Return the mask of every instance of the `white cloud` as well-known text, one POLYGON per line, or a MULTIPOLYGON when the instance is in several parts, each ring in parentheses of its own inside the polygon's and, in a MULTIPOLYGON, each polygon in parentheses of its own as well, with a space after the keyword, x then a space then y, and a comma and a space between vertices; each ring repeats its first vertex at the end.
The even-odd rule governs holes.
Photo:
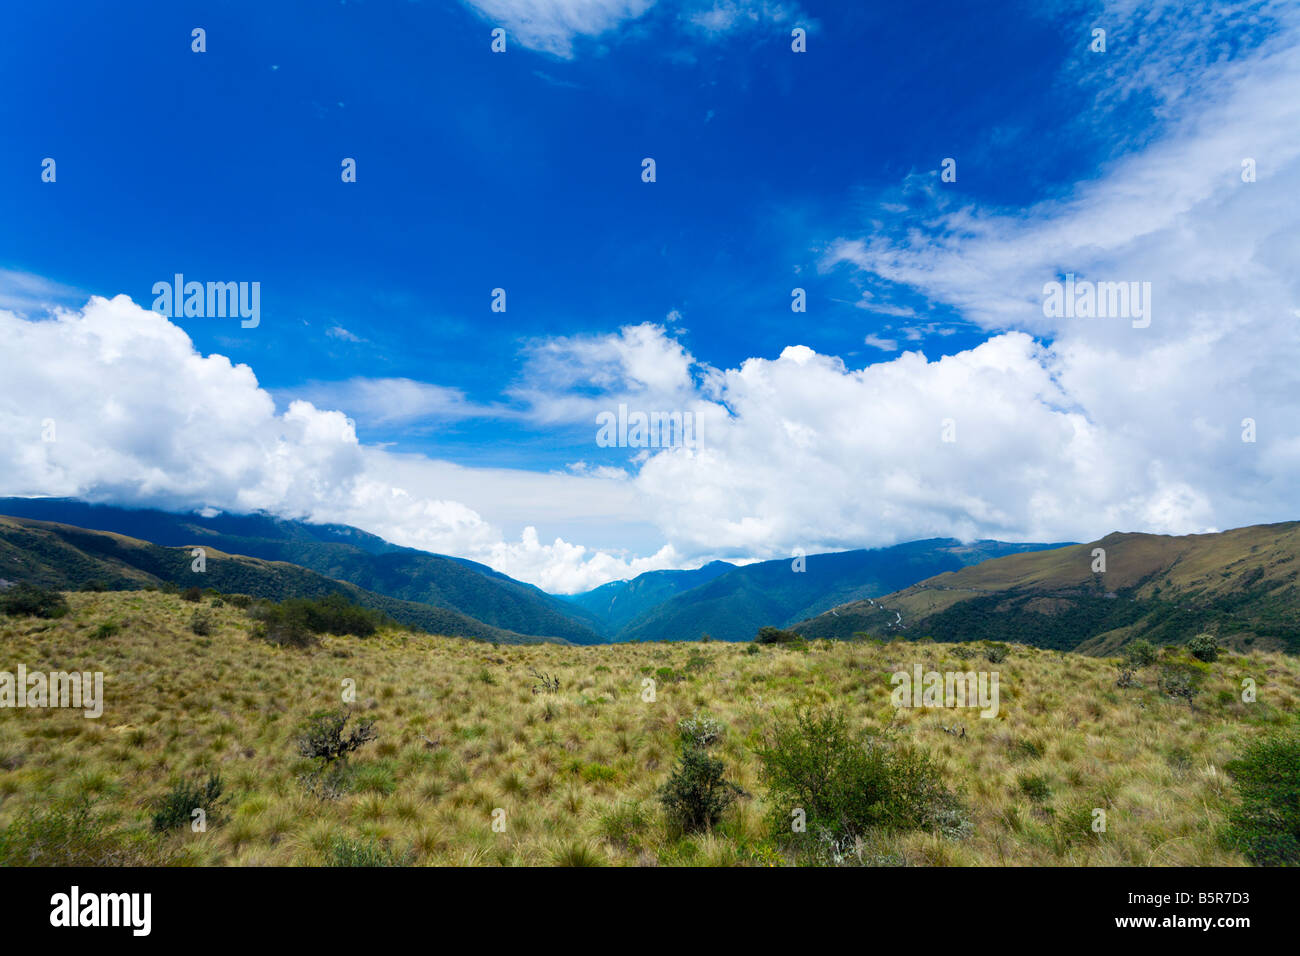
POLYGON ((285 391, 285 397, 306 399, 316 405, 341 408, 363 425, 428 425, 488 416, 499 417, 510 413, 500 408, 482 406, 469 401, 461 390, 403 378, 354 378, 343 382, 311 383, 285 391))
POLYGON ((365 341, 342 326, 335 325, 327 330, 326 334, 328 337, 352 343, 360 343, 365 341))
MULTIPOLYGON (((671 548, 639 560, 556 540, 542 545, 531 526, 544 521, 634 538, 641 521, 635 493, 626 482, 598 477, 470 468, 361 445, 345 414, 296 399, 281 412, 247 365, 233 365, 224 356, 199 354, 182 328, 120 295, 112 300, 95 297, 83 309, 36 321, 0 311, 0 334, 7 346, 0 353, 0 495, 60 495, 181 510, 206 507, 235 512, 263 510, 286 516, 355 524, 397 543, 472 558, 555 590, 583 589, 677 559, 671 548), (513 542, 505 537, 504 527, 523 527, 513 542), (476 507, 493 510, 497 526, 476 507)), ((352 391, 362 402, 376 398, 364 380, 352 391)), ((416 402, 428 400, 428 389, 413 389, 416 402)), ((377 387, 395 395, 390 379, 377 387)))
MULTIPOLYGON (((507 43, 516 42, 530 49, 565 59, 574 58, 576 41, 600 37, 639 20, 656 6, 656 0, 461 0, 487 23, 507 29, 507 43)), ((715 41, 739 32, 769 27, 788 27, 798 23, 808 29, 816 29, 815 22, 805 22, 803 12, 797 4, 778 0, 668 0, 658 5, 664 8, 673 8, 685 31, 705 41, 715 41)), ((540 78, 557 85, 572 86, 572 84, 537 71, 540 78)), ((679 56, 689 63, 690 55, 680 51, 679 56)))
POLYGON ((692 27, 708 36, 715 37, 743 29, 753 29, 769 24, 779 25, 794 24, 801 12, 797 4, 767 0, 711 0, 693 5, 683 16, 692 27))
POLYGON ((564 58, 572 58, 574 41, 579 37, 596 37, 644 14, 653 4, 655 0, 462 0, 486 21, 507 30, 507 42, 516 41, 529 48, 564 58))

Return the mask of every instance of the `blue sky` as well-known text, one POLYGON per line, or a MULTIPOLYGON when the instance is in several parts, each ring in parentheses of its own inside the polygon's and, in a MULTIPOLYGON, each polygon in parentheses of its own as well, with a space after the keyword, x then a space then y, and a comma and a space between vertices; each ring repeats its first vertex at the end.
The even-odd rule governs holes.
MULTIPOLYGON (((1071 119, 1088 104, 1086 92, 1054 96, 1051 81, 1063 58, 1085 56, 1088 36, 1078 25, 1018 15, 993 18, 967 4, 876 11, 842 3, 790 21, 812 28, 812 54, 794 55, 785 23, 763 23, 714 36, 682 28, 669 8, 639 18, 645 34, 579 42, 571 60, 509 44, 505 56, 489 52, 489 23, 457 3, 106 5, 72 21, 55 9, 30 4, 17 11, 13 35, 48 39, 19 45, 0 68, 7 89, 38 84, 42 95, 10 99, 3 118, 11 139, 28 147, 6 152, 5 178, 25 186, 4 196, 0 262, 102 295, 124 292, 147 305, 153 283, 178 271, 197 279, 259 279, 266 323, 242 334, 228 323, 197 319, 182 324, 200 349, 248 362, 271 390, 362 376, 405 377, 460 389, 475 402, 494 402, 519 373, 521 347, 538 337, 592 333, 681 313, 682 342, 719 367, 778 353, 790 342, 790 289, 805 286, 813 302, 799 341, 860 364, 880 357, 862 342, 868 332, 895 339, 896 318, 856 307, 862 291, 845 270, 817 271, 818 251, 852 222, 859 202, 958 155, 962 195, 997 205, 1030 203, 1089 174, 1111 144, 1071 119), (36 151, 60 163, 57 193, 29 174, 36 151), (341 184, 338 164, 345 155, 359 160, 358 183, 341 184), (191 53, 188 31, 203 24, 209 52, 191 53), (507 313, 489 312, 490 290, 507 289, 507 313), (641 183, 640 160, 657 159, 658 182, 641 183), (1088 135, 1069 140, 1055 134, 1073 127, 1088 135), (336 327, 363 341, 331 337, 336 327)), ((573 450, 530 440, 530 429, 496 422, 440 438, 362 424, 363 437, 432 449, 458 460, 536 467, 561 466, 573 450)), ((970 346, 973 335, 925 335, 917 343, 931 355, 970 346)), ((923 298, 886 288, 881 297, 922 310, 923 298)), ((950 309, 933 315, 954 328, 950 309)))
MULTIPOLYGON (((248 365, 282 417, 295 398, 351 419, 357 462, 296 478, 231 477, 229 482, 75 474, 67 462, 10 482, 10 490, 343 517, 408 542, 469 555, 561 590, 646 568, 890 542, 934 533, 1060 539, 1121 526, 1191 531, 1273 514, 1294 490, 1252 459, 1229 505, 1191 463, 1108 405, 1125 378, 1114 360, 1197 340, 1187 326, 1117 346, 1113 333, 1052 326, 1036 308, 1041 284, 1066 272, 1160 281, 1172 267, 1159 234, 1194 236, 1209 259, 1239 158, 1272 149, 1259 180, 1262 237, 1287 224, 1272 197, 1292 156, 1275 106, 1240 114, 1228 132, 1206 117, 1236 100, 1260 105, 1294 50, 1294 18, 1283 5, 1245 4, 1228 16, 1210 4, 803 5, 775 0, 449 0, 429 3, 84 5, 76 14, 37 4, 11 10, 0 72, 0 304, 33 321, 51 303, 79 310, 89 295, 126 296, 147 310, 154 282, 171 278, 261 282, 261 325, 246 330, 230 319, 176 319, 196 354, 248 365), (1008 501, 957 476, 1023 452, 986 443, 987 458, 886 463, 872 454, 917 430, 884 405, 912 387, 961 411, 983 402, 980 428, 1027 401, 1054 415, 1037 464, 1005 487, 1008 501), (715 460, 596 447, 592 411, 626 400, 724 413, 715 460), (1016 505, 1056 482, 1051 469, 1089 454, 1109 439, 1136 482, 1160 485, 1141 503, 1109 490, 1077 520, 1077 501, 1016 505), (357 477, 410 470, 403 487, 438 531, 411 532, 411 517, 372 512, 357 477), (788 365, 817 397, 854 382, 833 408, 763 405, 788 365), (1166 202, 1138 183, 1159 163, 1188 177, 1166 202), (1176 155, 1207 143, 1227 136, 1211 168, 1180 168, 1176 155), (804 454, 823 508, 791 507, 804 454), (748 453, 780 457, 788 440, 790 473, 756 477, 748 453), (299 498, 284 488, 331 483, 323 498, 299 498), (957 158, 957 183, 938 181, 943 157, 957 158), (791 28, 808 30, 808 53, 790 51, 791 28), (807 289, 808 313, 791 314, 793 287, 807 289), (1110 355, 1070 369, 1085 344, 1110 355), (342 158, 357 159, 358 182, 340 182, 342 158), (506 29, 507 53, 489 51, 492 27, 506 29), (57 159, 57 183, 40 181, 42 158, 57 159), (493 288, 507 290, 507 312, 489 310, 493 288), (206 29, 207 52, 191 52, 192 28, 206 29), (640 181, 645 156, 657 160, 657 182, 640 181), (1107 51, 1089 49, 1095 27, 1107 29, 1107 51), (1266 506, 1240 484, 1269 486, 1266 506), (558 487, 544 476, 603 483, 558 487), (1194 183, 1223 180, 1217 199, 1194 183), (1118 377, 1099 389, 1102 366, 1118 377)), ((1196 436, 1205 413, 1173 382, 1166 400, 1196 436)), ((1283 276, 1295 260, 1275 246, 1218 291, 1263 267, 1283 276)), ((1283 314, 1291 291, 1282 278, 1250 287, 1283 314)), ((1243 407, 1268 390, 1248 363, 1237 371, 1243 407)), ((1183 278, 1176 294, 1201 304, 1214 296, 1183 278)), ((1248 410, 1206 424, 1222 440, 1248 410)), ((137 461, 173 478, 178 465, 137 461)))

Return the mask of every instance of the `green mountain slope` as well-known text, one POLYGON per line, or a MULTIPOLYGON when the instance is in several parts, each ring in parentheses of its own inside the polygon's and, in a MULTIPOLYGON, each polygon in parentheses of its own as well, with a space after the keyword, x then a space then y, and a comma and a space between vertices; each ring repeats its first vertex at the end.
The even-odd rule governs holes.
POLYGON ((793 626, 807 637, 848 637, 861 631, 882 637, 897 632, 949 641, 984 639, 1014 641, 1052 648, 1107 653, 1133 639, 1144 638, 1157 643, 1178 643, 1207 630, 1227 642, 1300 652, 1300 521, 1242 528, 1214 534, 1179 536, 1115 533, 1092 543, 1001 558, 952 573, 941 574, 871 602, 853 601, 793 626), (1105 572, 1093 571, 1096 549, 1105 551, 1105 572))
POLYGON ((456 611, 397 599, 337 581, 296 565, 225 553, 205 545, 206 571, 194 573, 190 548, 167 548, 118 534, 20 518, 0 517, 0 579, 72 591, 96 582, 110 589, 129 589, 171 583, 181 587, 195 586, 277 600, 293 597, 317 597, 338 591, 362 606, 381 611, 402 623, 437 634, 509 643, 530 643, 541 639, 532 635, 521 635, 480 622, 456 611))
POLYGON ((675 595, 705 583, 737 567, 724 561, 714 561, 696 570, 666 570, 646 572, 630 580, 611 582, 587 592, 571 596, 568 600, 595 616, 607 633, 615 634, 632 621, 675 595))
POLYGON ((200 545, 235 554, 294 564, 388 597, 449 610, 500 629, 580 643, 600 642, 602 626, 586 610, 475 562, 399 547, 353 527, 292 521, 264 515, 183 515, 148 509, 128 509, 64 499, 1 498, 0 514, 46 521, 126 535, 166 547, 200 545))
POLYGON ((995 557, 1057 546, 986 541, 964 544, 952 539, 931 539, 879 549, 813 555, 806 557, 803 571, 795 571, 792 559, 781 559, 734 568, 705 583, 674 596, 637 616, 617 633, 614 640, 695 640, 705 633, 716 639, 734 641, 751 640, 761 625, 785 626, 849 601, 885 594, 943 571, 954 570, 995 557))

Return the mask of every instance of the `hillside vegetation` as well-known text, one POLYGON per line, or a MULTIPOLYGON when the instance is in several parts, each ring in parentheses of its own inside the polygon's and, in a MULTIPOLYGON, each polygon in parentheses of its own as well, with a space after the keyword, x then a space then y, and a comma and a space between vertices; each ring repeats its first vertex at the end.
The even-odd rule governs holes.
POLYGON ((396 546, 374 535, 346 525, 308 523, 259 514, 219 514, 211 517, 91 504, 69 499, 0 498, 0 514, 114 533, 172 548, 199 545, 226 553, 297 565, 384 597, 450 610, 498 630, 588 644, 600 640, 597 620, 581 608, 475 562, 396 546))
POLYGON ((1132 672, 1124 688, 1110 660, 1022 646, 999 649, 980 644, 829 642, 746 645, 715 643, 499 646, 382 628, 369 638, 324 636, 313 648, 274 646, 253 636, 257 623, 228 601, 192 603, 167 593, 69 593, 63 617, 0 617, 3 669, 104 671, 106 704, 99 720, 65 709, 0 709, 0 861, 50 861, 72 852, 80 862, 211 864, 787 864, 1238 865, 1248 859, 1222 836, 1240 797, 1225 767, 1255 743, 1294 728, 1300 683, 1297 659, 1271 652, 1225 653, 1207 664, 1174 650, 1132 672), (788 791, 818 754, 823 733, 846 740, 865 731, 879 741, 843 772, 883 788, 880 804, 851 806, 852 844, 791 830, 788 791), (976 710, 894 708, 889 675, 919 665, 925 670, 997 670, 1000 677, 1000 714, 983 720, 976 710), (682 825, 684 807, 716 822, 695 831, 682 825), (189 810, 209 807, 206 832, 191 832, 189 810), (1195 693, 1170 697, 1169 673, 1181 674, 1195 693), (1258 685, 1258 701, 1242 702, 1242 681, 1258 685), (832 717, 800 722, 797 707, 832 717), (347 686, 355 686, 355 702, 340 711, 347 686), (1097 809, 1105 812, 1105 832, 1092 829, 1097 809))
MULTIPOLYGON (((613 640, 697 640, 706 634, 715 640, 748 641, 760 626, 785 626, 846 602, 883 595, 929 577, 997 557, 1056 546, 982 541, 964 544, 954 539, 927 539, 885 548, 807 555, 797 572, 791 559, 765 561, 728 570, 675 595, 664 594, 660 602, 648 607, 614 632, 613 640)), ((662 572, 651 572, 630 583, 635 583, 662 572)))
POLYGON ((1130 641, 1143 638, 1158 644, 1182 643, 1199 633, 1212 632, 1226 645, 1300 651, 1300 522, 1244 527, 1215 534, 1176 536, 1116 533, 1092 543, 999 558, 931 578, 875 600, 849 603, 791 627, 808 638, 847 637, 859 632, 885 636, 896 633, 956 642, 971 634, 1053 648, 1108 654, 1130 641), (1105 551, 1105 572, 1093 571, 1096 549, 1105 551))
POLYGON ((191 548, 166 548, 122 535, 33 520, 0 517, 0 579, 62 589, 84 588, 127 589, 173 585, 180 588, 197 587, 279 601, 294 597, 313 598, 338 593, 363 606, 388 615, 398 622, 430 632, 511 643, 543 640, 493 627, 451 609, 399 600, 376 594, 292 564, 224 553, 205 543, 205 571, 195 573, 191 548))

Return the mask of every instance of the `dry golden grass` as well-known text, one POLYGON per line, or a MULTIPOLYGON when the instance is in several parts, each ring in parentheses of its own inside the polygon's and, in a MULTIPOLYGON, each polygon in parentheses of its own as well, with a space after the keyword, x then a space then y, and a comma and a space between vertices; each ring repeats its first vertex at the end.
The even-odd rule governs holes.
POLYGON ((328 637, 313 651, 276 648, 250 638, 251 621, 231 605, 210 610, 216 626, 208 638, 189 632, 195 605, 158 593, 69 594, 72 613, 60 620, 0 619, 1 669, 104 671, 106 704, 98 721, 67 710, 0 710, 0 827, 29 809, 89 797, 104 817, 123 830, 148 834, 154 805, 181 777, 219 771, 229 796, 223 814, 202 834, 183 828, 160 838, 178 862, 205 865, 320 865, 340 838, 387 853, 400 863, 481 865, 622 864, 767 865, 795 860, 784 842, 772 839, 754 747, 766 725, 797 704, 840 705, 862 726, 885 730, 931 751, 964 803, 974 830, 960 840, 924 833, 878 836, 865 849, 921 865, 1240 865, 1245 859, 1220 847, 1215 835, 1233 794, 1222 765, 1297 708, 1300 665, 1280 654, 1225 655, 1210 668, 1195 707, 1158 695, 1153 668, 1141 674, 1145 688, 1120 690, 1110 661, 1016 646, 1000 665, 957 659, 953 645, 816 643, 806 651, 719 643, 597 646, 497 646, 390 630, 368 639, 328 637), (717 749, 731 778, 748 792, 713 833, 686 837, 669 832, 656 797, 678 753, 676 722, 703 710, 728 728, 717 749), (355 681, 357 714, 374 720, 379 737, 353 758, 351 789, 332 800, 307 794, 300 779, 311 767, 296 751, 293 731, 312 712, 338 707, 345 680, 355 681), (898 710, 891 707, 889 674, 920 663, 926 671, 998 670, 1002 712, 982 720, 974 710, 898 710), (559 693, 534 693, 533 669, 560 677, 559 693), (1093 807, 1106 810, 1106 833, 1094 834, 1089 826, 1093 807), (1258 683, 1258 702, 1240 702, 1243 677, 1258 683), (110 619, 122 625, 116 634, 96 639, 97 626, 110 619), (656 701, 641 699, 646 677, 656 678, 656 701), (496 809, 504 810, 504 833, 491 827, 496 809), (942 727, 965 726, 965 739, 943 732, 942 727), (1037 777, 1050 795, 1029 796, 1037 777))

